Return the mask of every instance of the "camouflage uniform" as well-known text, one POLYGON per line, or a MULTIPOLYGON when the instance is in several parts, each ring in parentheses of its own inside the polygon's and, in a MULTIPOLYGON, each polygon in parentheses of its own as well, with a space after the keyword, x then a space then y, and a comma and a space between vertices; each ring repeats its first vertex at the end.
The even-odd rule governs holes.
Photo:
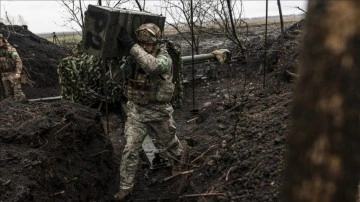
POLYGON ((173 109, 170 103, 174 88, 172 81, 172 61, 164 45, 157 46, 156 51, 152 54, 147 53, 143 48, 136 44, 131 47, 130 52, 131 56, 122 67, 123 72, 126 73, 129 79, 125 88, 125 94, 128 99, 127 108, 127 120, 125 124, 125 134, 127 142, 123 152, 120 169, 120 189, 131 189, 134 185, 134 180, 139 160, 139 153, 144 139, 150 129, 154 132, 161 141, 162 145, 176 156, 180 156, 182 152, 182 147, 176 135, 176 129, 172 115, 173 109))
POLYGON ((19 78, 14 79, 14 74, 19 73, 17 74, 21 74, 22 68, 22 62, 15 48, 9 44, 6 40, 0 37, 0 40, 3 40, 3 44, 0 48, 0 69, 2 82, 3 86, 4 96, 7 98, 11 98, 15 100, 21 100, 25 99, 25 96, 22 90, 21 85, 21 79, 19 78))

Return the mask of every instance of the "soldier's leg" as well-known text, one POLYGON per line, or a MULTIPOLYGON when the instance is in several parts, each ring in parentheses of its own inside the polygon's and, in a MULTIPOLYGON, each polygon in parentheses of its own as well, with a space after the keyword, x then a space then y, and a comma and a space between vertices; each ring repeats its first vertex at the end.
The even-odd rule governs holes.
POLYGON ((11 74, 7 73, 3 73, 2 76, 2 81, 4 89, 4 94, 5 98, 13 98, 13 91, 12 84, 11 82, 12 78, 11 74))
POLYGON ((1 93, 0 97, 1 95, 1 99, 5 99, 7 96, 6 90, 5 87, 5 82, 1 77, 0 83, 1 81, 1 88, 0 89, 1 93))
POLYGON ((19 79, 14 79, 13 81, 12 79, 12 84, 14 96, 14 100, 23 100, 25 99, 25 95, 22 90, 21 84, 21 80, 19 79))
POLYGON ((172 117, 171 115, 170 117, 167 121, 161 122, 157 122, 149 124, 154 131, 155 133, 160 139, 162 143, 165 148, 176 156, 180 156, 182 154, 183 150, 182 146, 177 136, 176 135, 176 131, 175 122, 172 117))
POLYGON ((125 131, 124 129, 126 140, 127 141, 123 151, 121 163, 120 168, 120 189, 131 189, 134 185, 134 180, 139 161, 139 154, 142 144, 147 132, 147 128, 146 124, 137 121, 130 118, 128 118, 125 124, 125 131))

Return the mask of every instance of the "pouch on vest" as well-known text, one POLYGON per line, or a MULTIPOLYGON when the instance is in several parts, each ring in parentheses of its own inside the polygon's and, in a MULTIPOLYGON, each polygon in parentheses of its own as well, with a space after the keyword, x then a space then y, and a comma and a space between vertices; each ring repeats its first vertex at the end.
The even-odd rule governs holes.
POLYGON ((128 99, 129 100, 135 103, 144 105, 149 103, 150 101, 150 86, 146 83, 144 81, 134 80, 129 80, 128 83, 129 84, 125 86, 125 95, 128 99))
POLYGON ((10 59, 10 61, 8 58, 4 57, 0 57, 0 64, 1 72, 14 72, 15 70, 15 62, 10 59))
POLYGON ((160 102, 170 102, 172 99, 175 87, 175 85, 170 81, 165 80, 161 80, 157 88, 156 96, 156 100, 160 102))

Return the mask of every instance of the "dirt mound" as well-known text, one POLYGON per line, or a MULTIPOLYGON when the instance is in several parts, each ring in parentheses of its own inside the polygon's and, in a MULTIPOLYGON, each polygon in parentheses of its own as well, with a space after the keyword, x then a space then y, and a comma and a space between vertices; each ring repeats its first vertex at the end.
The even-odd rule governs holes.
POLYGON ((8 40, 11 44, 15 46, 23 62, 24 68, 24 72, 29 80, 29 84, 22 86, 27 97, 31 98, 60 95, 59 94, 57 67, 59 61, 70 53, 70 49, 66 47, 57 45, 46 40, 34 34, 22 26, 8 26, 0 23, 0 31, 8 40))
POLYGON ((104 133, 99 113, 95 111, 70 102, 63 101, 55 103, 17 103, 10 100, 0 102, 0 141, 1 152, 0 157, 0 187, 1 201, 24 201, 69 200, 79 200, 84 201, 104 199, 115 186, 116 167, 113 162, 113 148, 109 139, 104 133))

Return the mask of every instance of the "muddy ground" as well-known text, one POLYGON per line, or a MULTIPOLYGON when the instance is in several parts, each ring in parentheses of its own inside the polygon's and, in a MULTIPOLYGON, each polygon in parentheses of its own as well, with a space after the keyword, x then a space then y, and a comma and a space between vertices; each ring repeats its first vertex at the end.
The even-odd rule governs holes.
MULTIPOLYGON (((186 163, 174 176, 170 167, 151 170, 145 158, 141 160, 134 190, 126 201, 277 201, 281 184, 286 138, 290 121, 291 102, 293 94, 293 78, 286 71, 296 72, 302 29, 302 22, 287 25, 285 44, 281 45, 278 25, 270 26, 269 47, 265 75, 263 69, 263 60, 264 26, 252 27, 246 40, 247 58, 222 66, 216 63, 207 63, 196 65, 196 82, 185 83, 185 105, 180 109, 176 109, 174 114, 179 138, 188 145, 186 163), (282 46, 285 54, 279 54, 282 46)), ((0 102, 0 188, 0 201, 70 201, 74 200, 87 201, 109 201, 117 189, 119 182, 118 171, 121 155, 125 142, 123 131, 124 122, 119 115, 119 111, 112 108, 108 116, 103 112, 67 101, 43 102, 16 102, 6 99, 0 102)), ((0 28, 2 34, 10 33, 9 41, 17 46, 31 84, 24 84, 24 91, 28 98, 33 98, 59 95, 56 67, 60 59, 72 53, 70 49, 47 42, 21 27, 13 26, 11 33, 6 25, 0 28)), ((235 53, 237 49, 228 41, 207 35, 201 43, 204 54, 219 48, 227 48, 235 53)), ((183 55, 189 54, 189 47, 177 36, 171 36, 170 39, 183 44, 183 55)), ((186 66, 184 78, 192 80, 191 66, 186 66)))

